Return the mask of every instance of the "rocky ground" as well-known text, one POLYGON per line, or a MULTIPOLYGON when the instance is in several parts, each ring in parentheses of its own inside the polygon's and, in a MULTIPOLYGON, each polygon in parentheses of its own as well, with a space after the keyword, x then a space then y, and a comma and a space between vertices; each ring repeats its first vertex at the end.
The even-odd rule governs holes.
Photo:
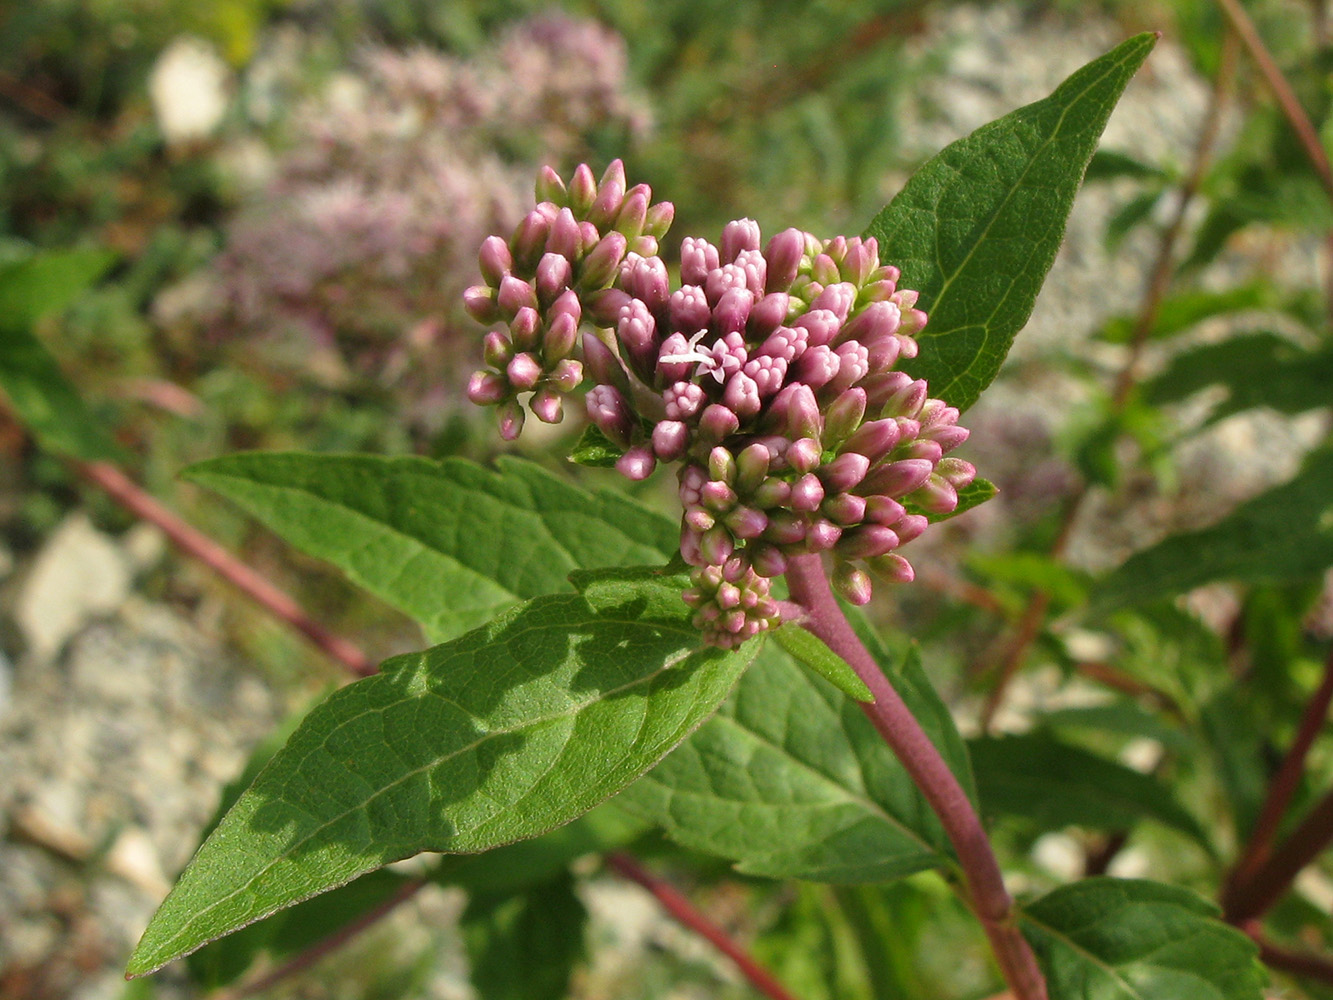
MULTIPOLYGON (((251 748, 281 714, 285 698, 235 657, 211 625, 144 596, 139 581, 166 556, 161 541, 145 529, 110 538, 75 511, 32 558, 10 559, 0 534, 0 615, 13 627, 0 634, 0 980, 0 997, 114 998, 126 990, 120 974, 128 949, 190 853, 223 785, 236 775, 251 748)), ((908 112, 910 142, 930 152, 975 127, 1047 92, 1071 70, 1120 41, 1123 28, 1095 18, 1029 20, 1008 5, 976 5, 937 15, 929 47, 945 53, 946 68, 908 112)), ((1063 251, 1013 358, 1019 363, 1082 348, 1089 332, 1110 314, 1133 311, 1155 247, 1144 233, 1110 256, 1102 240, 1105 221, 1126 196, 1125 188, 1106 183, 1081 194, 1063 251)), ((1159 46, 1111 121, 1105 144, 1154 162, 1186 162, 1208 95, 1168 39, 1159 46)), ((1207 485, 1203 498, 1250 495, 1291 473, 1299 445, 1318 429, 1305 422, 1259 418, 1228 422, 1189 446, 1181 492, 1207 485)), ((601 955, 585 983, 587 996, 603 995, 647 949, 693 947, 634 886, 597 882, 589 895, 601 955)), ((1037 391, 1019 377, 999 383, 969 417, 977 432, 970 452, 1022 453, 1025 442, 1048 436, 1078 399, 1075 383, 1046 379, 1037 391)), ((1072 547, 1075 560, 1089 567, 1104 565, 1186 518, 1208 517, 1210 498, 1182 507, 1179 498, 1145 494, 1132 513, 1101 500, 1092 505, 1072 547)), ((447 999, 468 996, 456 939, 420 928, 446 926, 458 907, 455 898, 423 895, 380 941, 446 948, 453 956, 419 985, 424 994, 447 999)), ((1263 245, 1230 253, 1209 278, 1225 284, 1258 257, 1279 253, 1292 282, 1313 282, 1314 255, 1306 248, 1263 245)), ((339 995, 347 985, 330 976, 314 995, 339 995)), ((1115 351, 1090 350, 1094 363, 1115 367, 1115 351)), ((162 980, 168 995, 184 989, 169 971, 162 980)))

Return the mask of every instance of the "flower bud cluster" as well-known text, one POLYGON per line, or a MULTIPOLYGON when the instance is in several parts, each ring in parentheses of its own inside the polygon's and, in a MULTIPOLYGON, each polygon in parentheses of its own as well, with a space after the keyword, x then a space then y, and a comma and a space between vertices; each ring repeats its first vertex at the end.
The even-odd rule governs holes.
POLYGON ((467 288, 463 297, 467 312, 480 322, 505 324, 486 335, 483 355, 489 368, 473 372, 466 391, 472 403, 496 406, 501 437, 511 441, 521 433, 525 412, 517 397, 530 391, 529 408, 541 421, 554 424, 563 420, 563 399, 582 384, 585 372, 577 341, 586 303, 613 284, 628 253, 656 259, 658 240, 668 229, 674 212, 670 203, 651 204, 651 189, 645 184, 627 190, 623 164, 613 161, 598 183, 587 164, 578 166, 568 186, 550 167, 543 168, 536 183, 538 205, 523 218, 508 241, 492 235, 483 242, 478 259, 485 284, 467 288))
POLYGON ((792 228, 763 243, 757 223, 745 218, 726 225, 718 245, 690 237, 681 242, 680 286, 673 291, 656 246, 671 218, 670 205, 648 206, 647 188, 631 209, 618 161, 595 190, 585 166, 566 190, 548 170, 538 182, 539 198, 590 231, 588 241, 552 244, 555 219, 539 205, 543 242, 525 236, 527 220, 508 244, 493 237, 481 250, 486 287, 470 290, 469 308, 482 320, 505 319, 511 330, 487 335, 487 360, 496 371, 476 373, 468 392, 475 402, 500 404, 502 434, 518 434, 516 393, 533 390, 532 408, 542 420, 546 396, 570 392, 558 366, 578 364, 592 385, 584 400, 589 419, 623 451, 616 468, 630 479, 646 479, 660 462, 680 463, 681 554, 693 570, 685 597, 707 642, 730 648, 780 621, 769 585, 794 555, 829 552, 834 562, 833 584, 853 604, 871 599, 871 572, 890 581, 911 581, 914 570, 897 550, 926 529, 927 514, 952 512, 976 470, 948 453, 967 439, 956 409, 928 396, 927 384, 895 368, 918 351, 914 337, 927 323, 914 291, 898 288, 899 270, 880 264, 876 240, 840 237, 824 241, 792 228), (568 261, 568 281, 543 280, 537 272, 554 253, 568 261), (590 322, 576 348, 567 330, 567 315, 590 322), (525 332, 530 322, 547 338, 558 327, 554 349, 525 332), (619 252, 600 252, 608 239, 619 252))

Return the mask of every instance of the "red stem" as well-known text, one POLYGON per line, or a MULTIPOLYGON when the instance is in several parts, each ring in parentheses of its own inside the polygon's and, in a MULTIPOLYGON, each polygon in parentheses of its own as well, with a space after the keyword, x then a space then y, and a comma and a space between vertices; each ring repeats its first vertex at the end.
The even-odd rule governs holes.
POLYGON ((1333 842, 1333 791, 1329 791, 1314 807, 1293 833, 1274 850, 1266 862, 1260 866, 1246 883, 1239 885, 1232 894, 1226 914, 1228 920, 1236 924, 1256 918, 1268 911, 1288 890, 1298 874, 1333 842))
POLYGON ((796 1000, 774 976, 690 903, 688 899, 673 886, 646 870, 631 856, 621 851, 606 855, 607 864, 617 873, 647 889, 671 916, 687 928, 701 936, 731 960, 758 991, 773 1000, 796 1000))
POLYGON ((1249 884, 1272 855, 1278 829, 1303 776, 1306 758, 1316 738, 1324 726, 1333 700, 1333 651, 1326 661, 1322 682, 1307 703, 1296 735, 1273 780, 1243 855, 1233 871, 1223 898, 1224 910, 1231 911, 1234 894, 1249 884))
POLYGON ((1301 105, 1294 91, 1268 50, 1255 25, 1238 0, 1216 0, 1231 22, 1272 90, 1281 110, 1296 134, 1329 197, 1333 199, 1333 167, 1316 130, 1301 105))
POLYGON ((188 524, 146 492, 121 471, 110 463, 73 461, 71 465, 83 478, 96 485, 133 514, 157 527, 183 552, 197 559, 235 586, 270 613, 303 633, 310 642, 358 676, 368 676, 376 671, 375 663, 352 642, 333 633, 311 618, 292 597, 281 590, 216 542, 188 524))
POLYGON ((832 594, 819 554, 808 554, 791 558, 785 574, 793 600, 804 607, 808 616, 800 623, 850 664, 875 697, 860 706, 893 751, 940 820, 957 854, 972 908, 986 932, 1005 979, 1018 1000, 1047 1000, 1046 986, 1033 953, 1017 927, 1014 908, 985 831, 962 786, 852 628, 832 594))
POLYGON ((405 883, 391 896, 266 974, 234 990, 214 995, 213 1000, 241 1000, 264 992, 279 982, 308 968, 384 918, 413 897, 428 883, 422 879, 414 879, 405 883))
POLYGON ((1277 945, 1265 938, 1256 927, 1244 927, 1245 932, 1259 945, 1261 961, 1272 968, 1297 976, 1333 985, 1333 960, 1317 954, 1287 949, 1277 945))

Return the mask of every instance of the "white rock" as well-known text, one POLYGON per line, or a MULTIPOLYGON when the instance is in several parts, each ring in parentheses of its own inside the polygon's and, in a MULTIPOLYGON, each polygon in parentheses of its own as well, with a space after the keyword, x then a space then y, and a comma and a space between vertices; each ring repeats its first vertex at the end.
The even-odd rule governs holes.
POLYGON ((14 618, 25 640, 29 654, 43 660, 56 656, 68 639, 92 619, 111 613, 123 603, 130 590, 131 571, 120 549, 109 537, 95 529, 82 512, 70 515, 53 534, 38 556, 15 602, 14 618))
POLYGON ((228 68, 209 43, 197 37, 182 36, 173 41, 161 54, 152 69, 149 81, 149 95, 159 124, 168 144, 179 145, 206 138, 218 127, 227 109, 230 74, 228 68))

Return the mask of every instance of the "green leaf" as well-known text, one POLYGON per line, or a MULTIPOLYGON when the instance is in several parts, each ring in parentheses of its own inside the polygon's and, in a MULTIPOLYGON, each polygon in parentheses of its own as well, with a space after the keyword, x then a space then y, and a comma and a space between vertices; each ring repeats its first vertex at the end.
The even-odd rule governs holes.
POLYGON ((307 900, 209 944, 189 956, 188 965, 192 977, 197 984, 211 989, 229 985, 250 969, 261 954, 273 960, 281 960, 303 951, 376 908, 383 906, 406 889, 412 880, 388 870, 372 872, 322 895, 307 900))
POLYGON ((1154 882, 1097 877, 1058 889, 1020 911, 1020 925, 1047 977, 1050 1000, 1261 1000, 1263 973, 1256 959, 1258 947, 1239 931, 1218 920, 1215 906, 1187 890, 1154 882))
POLYGON ((1176 535, 1137 553, 1093 586, 1091 597, 1093 610, 1102 612, 1172 596, 1215 580, 1229 579, 1249 583, 1288 581, 1313 577, 1333 564, 1333 447, 1326 447, 1309 455, 1296 478, 1244 503, 1212 528, 1176 535))
MULTIPOLYGON (((1270 282, 1258 281, 1232 287, 1222 291, 1190 290, 1171 295, 1163 300, 1149 333, 1149 338, 1164 339, 1191 328, 1205 320, 1218 316, 1250 310, 1271 309, 1278 305, 1279 296, 1276 289, 1270 282)), ((1129 316, 1118 316, 1108 321, 1099 332, 1099 338, 1110 343, 1126 344, 1132 341, 1137 318, 1129 316)))
POLYGON ((927 513, 909 502, 905 505, 909 513, 926 514, 931 524, 951 519, 977 506, 994 498, 999 492, 995 484, 983 478, 976 478, 969 485, 958 492, 958 506, 948 513, 927 513))
POLYGON ((849 697, 858 702, 870 702, 874 700, 872 692, 844 659, 834 652, 819 638, 803 628, 793 624, 788 624, 776 630, 772 635, 778 644, 797 661, 810 668, 849 697))
POLYGON ((1156 779, 1039 731, 1018 736, 973 739, 968 745, 985 814, 1005 814, 1048 831, 1075 825, 1105 831, 1123 830, 1143 819, 1153 819, 1190 837, 1211 852, 1208 836, 1197 820, 1177 802, 1169 787, 1156 779))
POLYGON ((916 377, 928 379, 933 394, 964 410, 996 376, 1014 338, 1030 316, 1038 291, 1057 254, 1074 196, 1108 118, 1128 82, 1156 42, 1155 34, 1138 35, 1076 72, 1045 99, 1016 111, 953 143, 925 164, 869 226, 865 234, 879 239, 881 259, 902 269, 901 286, 917 290, 930 321, 920 338, 920 356, 902 366, 916 377))
POLYGON ((120 452, 85 405, 75 388, 66 380, 56 361, 32 332, 38 318, 63 309, 110 266, 115 256, 102 250, 43 254, 0 268, 0 384, 24 425, 52 452, 90 461, 119 458, 120 452))
POLYGON ((474 898, 461 917, 460 926, 470 959, 472 985, 482 1000, 562 1000, 568 995, 571 973, 584 952, 584 936, 587 914, 568 875, 564 876, 515 896, 474 898))
POLYGON ((1258 332, 1204 346, 1177 356, 1162 373, 1142 385, 1145 400, 1156 405, 1178 401, 1211 385, 1226 389, 1226 398, 1209 413, 1209 423, 1252 408, 1265 407, 1292 415, 1331 404, 1333 380, 1333 350, 1306 351, 1274 333, 1258 332))
POLYGON ((204 844, 150 924, 128 965, 130 974, 147 973, 215 938, 392 861, 423 851, 480 851, 543 833, 582 814, 638 777, 691 732, 718 705, 757 651, 755 642, 733 653, 700 647, 676 579, 623 573, 590 581, 584 593, 537 598, 450 643, 387 661, 382 672, 337 691, 310 715, 204 844))
POLYGON ((624 453, 624 449, 613 442, 594 424, 589 424, 584 430, 569 456, 570 461, 587 467, 612 468, 624 453))
POLYGON ((420 458, 288 453, 253 453, 227 456, 192 466, 182 475, 235 501, 296 547, 336 565, 355 582, 420 622, 433 642, 451 638, 527 598, 570 589, 566 578, 575 570, 660 561, 678 548, 679 528, 673 522, 616 493, 588 494, 530 462, 501 458, 498 473, 457 458, 437 463, 420 458))
POLYGON ((1106 149, 1099 149, 1091 158, 1085 176, 1085 182, 1107 180, 1127 177, 1137 179, 1153 178, 1163 180, 1169 179, 1168 173, 1160 167, 1146 163, 1123 151, 1106 149))
MULTIPOLYGON (((682 746, 621 796, 620 803, 662 825, 669 837, 684 846, 735 861, 742 872, 771 877, 845 883, 882 881, 949 863, 948 842, 926 802, 858 706, 770 644, 720 711, 682 746)), ((913 653, 901 671, 889 677, 969 790, 972 782, 964 747, 939 699, 927 682, 913 653)))
POLYGON ((1107 251, 1113 254, 1117 253, 1128 235, 1139 225, 1151 218, 1152 214, 1162 195, 1162 188, 1155 187, 1138 194, 1113 214, 1107 223, 1104 241, 1107 251))

